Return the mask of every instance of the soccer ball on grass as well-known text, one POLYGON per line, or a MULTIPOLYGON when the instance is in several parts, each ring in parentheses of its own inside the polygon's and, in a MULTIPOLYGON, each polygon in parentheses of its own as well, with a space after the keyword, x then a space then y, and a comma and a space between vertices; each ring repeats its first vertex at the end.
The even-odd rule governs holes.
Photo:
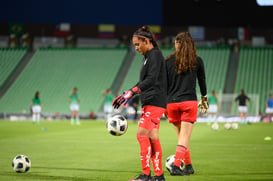
POLYGON ((126 133, 128 126, 127 119, 122 115, 119 114, 115 115, 111 117, 107 120, 107 124, 106 125, 108 132, 112 135, 116 136, 120 136, 126 133))
POLYGON ((19 173, 23 173, 28 171, 29 170, 31 166, 31 162, 29 158, 27 157, 29 156, 21 155, 16 155, 13 160, 12 162, 12 166, 13 170, 19 173))
POLYGON ((232 129, 237 130, 239 127, 238 123, 232 123, 231 125, 232 129))
MULTIPOLYGON (((171 172, 174 164, 175 156, 176 155, 169 155, 171 156, 167 157, 165 164, 166 167, 169 172, 171 172)), ((181 170, 185 169, 184 168, 184 163, 183 161, 180 167, 181 170)))
POLYGON ((216 131, 219 130, 219 124, 217 123, 213 123, 211 127, 212 129, 212 130, 216 131))
POLYGON ((232 126, 231 123, 226 123, 225 122, 224 127, 226 130, 230 130, 232 126))

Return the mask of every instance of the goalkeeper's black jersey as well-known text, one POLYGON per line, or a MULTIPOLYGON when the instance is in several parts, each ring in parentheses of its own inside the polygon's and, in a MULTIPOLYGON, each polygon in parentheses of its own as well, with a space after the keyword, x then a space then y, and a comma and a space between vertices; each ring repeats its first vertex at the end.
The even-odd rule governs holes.
POLYGON ((250 98, 244 94, 241 94, 235 98, 235 102, 239 102, 239 105, 241 106, 245 106, 248 104, 246 103, 250 101, 250 98))
POLYGON ((207 93, 206 82, 205 71, 203 61, 200 57, 197 57, 197 62, 194 69, 185 73, 177 74, 175 62, 175 56, 171 56, 166 62, 167 76, 167 83, 168 81, 167 88, 167 93, 168 97, 167 101, 168 103, 181 102, 186 101, 197 100, 196 89, 196 80, 198 80, 198 82, 200 89, 201 95, 205 96, 207 93))
POLYGON ((142 107, 146 105, 156 106, 159 107, 166 108, 167 100, 167 89, 166 76, 165 61, 163 56, 161 52, 158 48, 153 48, 145 55, 144 56, 142 67, 140 72, 140 76, 139 81, 137 84, 141 91, 140 97, 142 105, 142 107))

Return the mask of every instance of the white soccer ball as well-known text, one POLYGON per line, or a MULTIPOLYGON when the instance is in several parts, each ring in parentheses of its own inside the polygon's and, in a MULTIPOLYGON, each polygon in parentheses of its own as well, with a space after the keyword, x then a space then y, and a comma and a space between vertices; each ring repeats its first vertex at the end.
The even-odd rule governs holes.
POLYGON ((126 133, 128 126, 127 119, 122 115, 119 114, 115 115, 111 117, 107 120, 107 124, 106 125, 108 132, 112 135, 116 136, 120 136, 126 133))
MULTIPOLYGON (((172 170, 173 164, 174 166, 175 155, 169 155, 171 156, 167 157, 165 164, 166 167, 169 172, 173 171, 172 170)), ((184 162, 183 161, 180 167, 181 170, 183 170, 184 166, 184 162)))
POLYGON ((28 171, 29 170, 31 166, 31 162, 29 158, 27 157, 29 156, 21 155, 16 155, 13 160, 12 162, 12 166, 13 170, 19 173, 23 173, 28 171))
POLYGON ((231 129, 237 130, 239 127, 238 123, 232 123, 231 127, 233 128, 231 129))
POLYGON ((232 126, 231 123, 226 123, 224 126, 225 129, 230 130, 232 126))
POLYGON ((211 127, 213 131, 214 130, 216 131, 219 130, 219 124, 217 123, 213 123, 211 127))

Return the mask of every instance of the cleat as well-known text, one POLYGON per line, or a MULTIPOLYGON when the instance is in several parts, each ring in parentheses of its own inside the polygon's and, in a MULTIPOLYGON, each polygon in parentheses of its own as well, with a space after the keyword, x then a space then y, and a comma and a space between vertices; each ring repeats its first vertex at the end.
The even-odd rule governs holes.
POLYGON ((165 181, 164 174, 163 174, 159 176, 153 176, 151 180, 152 181, 165 181))
POLYGON ((171 170, 170 173, 172 176, 180 176, 189 175, 189 174, 185 172, 186 171, 180 169, 179 167, 174 165, 171 170))
POLYGON ((144 174, 140 174, 137 178, 129 180, 130 181, 151 181, 151 176, 149 175, 144 174))
POLYGON ((186 165, 184 170, 183 171, 189 175, 190 174, 194 174, 194 170, 192 166, 192 164, 188 164, 190 165, 186 165))

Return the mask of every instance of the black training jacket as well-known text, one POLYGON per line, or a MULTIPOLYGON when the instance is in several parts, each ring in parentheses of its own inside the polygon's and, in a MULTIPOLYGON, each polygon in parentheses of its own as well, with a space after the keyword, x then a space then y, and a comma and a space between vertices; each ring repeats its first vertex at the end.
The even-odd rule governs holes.
POLYGON ((198 80, 198 82, 200 89, 201 95, 205 96, 207 93, 206 82, 205 71, 203 61, 200 57, 197 57, 197 62, 194 69, 185 73, 177 74, 176 69, 175 60, 175 56, 172 56, 171 58, 166 61, 167 83, 168 81, 167 89, 168 89, 167 93, 168 97, 168 103, 180 102, 193 100, 197 100, 196 89, 196 80, 198 80))
POLYGON ((158 48, 153 48, 145 55, 143 60, 142 67, 140 72, 140 76, 139 81, 136 85, 140 88, 141 92, 140 97, 142 105, 142 107, 146 105, 156 106, 159 107, 166 108, 167 100, 167 87, 166 76, 165 61, 163 56, 161 52, 158 48))

